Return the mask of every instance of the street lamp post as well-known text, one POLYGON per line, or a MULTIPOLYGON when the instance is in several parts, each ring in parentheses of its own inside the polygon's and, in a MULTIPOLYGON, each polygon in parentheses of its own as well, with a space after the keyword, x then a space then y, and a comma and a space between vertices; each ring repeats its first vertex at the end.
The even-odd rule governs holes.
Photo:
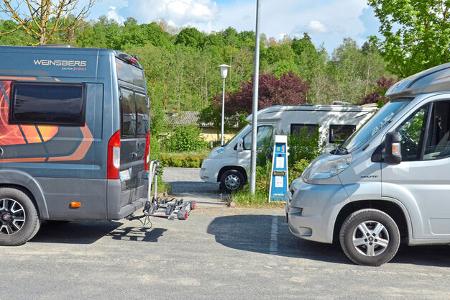
POLYGON ((230 66, 225 64, 223 64, 219 66, 220 68, 221 76, 223 80, 223 87, 222 102, 222 106, 221 125, 221 146, 225 145, 224 144, 224 133, 225 113, 225 90, 226 80, 230 66))
POLYGON ((260 0, 256 0, 256 28, 255 32, 256 36, 255 52, 254 63, 254 70, 253 91, 252 114, 252 136, 251 159, 251 175, 250 190, 252 195, 255 195, 256 189, 256 173, 257 151, 257 117, 258 109, 259 87, 259 81, 260 47, 260 34, 259 30, 260 24, 260 0))

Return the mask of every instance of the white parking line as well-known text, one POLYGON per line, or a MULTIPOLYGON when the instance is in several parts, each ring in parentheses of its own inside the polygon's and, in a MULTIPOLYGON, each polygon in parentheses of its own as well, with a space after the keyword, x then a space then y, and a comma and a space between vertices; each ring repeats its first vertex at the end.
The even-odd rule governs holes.
POLYGON ((278 252, 278 216, 272 216, 271 236, 270 243, 270 253, 272 253, 274 254, 278 252))

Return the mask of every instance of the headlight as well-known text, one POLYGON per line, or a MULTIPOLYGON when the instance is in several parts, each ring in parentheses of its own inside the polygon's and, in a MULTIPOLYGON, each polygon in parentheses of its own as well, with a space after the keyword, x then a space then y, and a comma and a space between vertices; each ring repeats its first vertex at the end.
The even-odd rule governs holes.
POLYGON ((312 183, 313 181, 318 180, 328 179, 337 175, 346 169, 350 164, 352 159, 351 155, 338 156, 334 155, 330 155, 318 159, 312 162, 310 166, 306 169, 302 176, 303 180, 308 183, 312 183))
POLYGON ((290 186, 290 190, 293 194, 294 193, 300 188, 302 183, 302 179, 300 178, 296 178, 298 179, 293 180, 290 186))
POLYGON ((210 153, 208 157, 208 158, 212 159, 216 158, 225 152, 225 149, 222 147, 216 147, 218 148, 214 148, 210 153))

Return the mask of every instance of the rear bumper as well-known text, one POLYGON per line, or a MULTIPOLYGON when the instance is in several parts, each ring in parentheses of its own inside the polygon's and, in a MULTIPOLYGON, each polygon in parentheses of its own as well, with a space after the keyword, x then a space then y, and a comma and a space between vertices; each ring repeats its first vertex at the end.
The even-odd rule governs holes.
POLYGON ((138 210, 144 207, 145 203, 147 199, 145 198, 139 198, 134 202, 123 207, 114 215, 109 218, 112 220, 119 220, 124 218, 132 214, 138 210))
POLYGON ((136 194, 136 198, 133 202, 123 206, 121 204, 121 185, 120 180, 108 180, 107 189, 107 201, 108 211, 107 215, 109 220, 119 220, 124 218, 130 215, 143 207, 147 199, 148 181, 142 186, 138 188, 136 194))

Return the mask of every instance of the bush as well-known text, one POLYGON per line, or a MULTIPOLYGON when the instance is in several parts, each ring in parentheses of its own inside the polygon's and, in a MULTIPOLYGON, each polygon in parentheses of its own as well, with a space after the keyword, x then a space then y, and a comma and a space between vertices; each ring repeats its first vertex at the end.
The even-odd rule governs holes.
POLYGON ((165 146, 166 149, 171 152, 183 152, 196 151, 204 149, 207 147, 207 143, 201 139, 200 134, 200 129, 195 126, 177 126, 173 132, 166 141, 165 146))
POLYGON ((160 158, 160 154, 161 150, 160 147, 160 143, 158 139, 155 135, 151 135, 150 140, 150 156, 151 160, 156 160, 160 158))
POLYGON ((160 156, 160 161, 164 167, 176 167, 193 168, 197 168, 201 167, 202 161, 206 158, 207 154, 205 151, 201 153, 162 153, 160 156))
POLYGON ((365 96, 361 103, 362 105, 375 103, 380 108, 390 100, 385 96, 385 94, 389 88, 397 82, 397 80, 393 78, 388 78, 384 76, 377 80, 376 86, 373 92, 365 96))
POLYGON ((288 140, 289 154, 289 167, 293 166, 293 164, 302 160, 306 160, 311 161, 321 154, 321 148, 319 145, 319 135, 317 131, 314 135, 310 135, 306 129, 302 129, 298 135, 293 135, 289 136, 288 140))
POLYGON ((292 181, 297 178, 300 177, 306 168, 310 163, 310 160, 305 159, 301 159, 298 161, 294 162, 290 168, 289 169, 289 177, 290 181, 292 181))

